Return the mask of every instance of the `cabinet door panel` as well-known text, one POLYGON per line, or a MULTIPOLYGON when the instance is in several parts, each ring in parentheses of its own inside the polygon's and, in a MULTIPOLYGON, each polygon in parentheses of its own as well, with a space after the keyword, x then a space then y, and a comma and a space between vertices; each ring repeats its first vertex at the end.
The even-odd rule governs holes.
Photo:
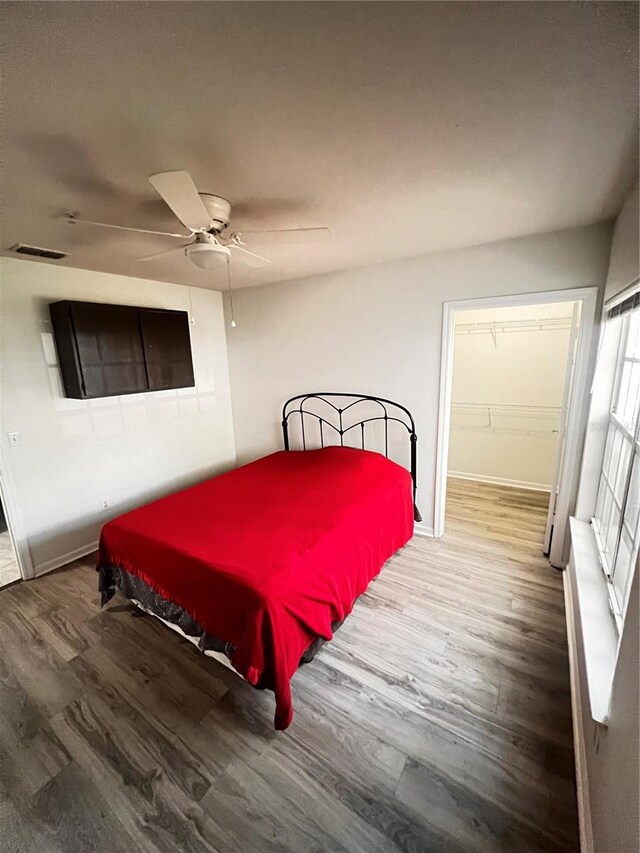
POLYGON ((75 303, 72 307, 78 354, 86 397, 98 397, 134 393, 148 390, 143 350, 137 309, 133 307, 85 303, 75 303))
POLYGON ((162 390, 195 386, 192 362, 188 316, 186 312, 144 308, 139 310, 149 386, 149 390, 162 390))

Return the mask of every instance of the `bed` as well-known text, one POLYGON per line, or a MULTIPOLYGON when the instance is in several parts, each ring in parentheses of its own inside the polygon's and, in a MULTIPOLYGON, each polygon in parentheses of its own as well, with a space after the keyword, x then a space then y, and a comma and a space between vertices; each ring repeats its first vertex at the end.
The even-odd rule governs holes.
POLYGON ((283 409, 282 426, 285 449, 122 515, 106 524, 101 533, 97 566, 103 606, 118 588, 126 597, 231 666, 252 685, 273 690, 276 700, 275 729, 287 729, 293 717, 290 680, 301 663, 309 661, 321 643, 329 640, 386 561, 411 538, 418 513, 415 506, 417 441, 413 419, 407 409, 383 398, 341 394, 305 394, 288 400, 283 409), (388 458, 390 428, 398 426, 409 440, 409 470, 388 458), (366 448, 367 435, 374 425, 383 429, 383 453, 366 448), (296 427, 299 449, 293 449, 292 428, 296 427), (311 432, 318 447, 310 448, 311 432))

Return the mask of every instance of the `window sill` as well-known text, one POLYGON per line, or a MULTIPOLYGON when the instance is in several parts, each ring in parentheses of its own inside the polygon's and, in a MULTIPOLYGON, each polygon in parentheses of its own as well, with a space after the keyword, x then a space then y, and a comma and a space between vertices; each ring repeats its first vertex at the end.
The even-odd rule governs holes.
POLYGON ((584 654, 587 684, 592 719, 600 724, 607 725, 611 695, 619 638, 614 618, 609 607, 609 597, 606 578, 600 566, 595 536, 590 524, 570 518, 572 551, 569 569, 571 586, 575 587, 574 602, 577 606, 579 627, 584 654))

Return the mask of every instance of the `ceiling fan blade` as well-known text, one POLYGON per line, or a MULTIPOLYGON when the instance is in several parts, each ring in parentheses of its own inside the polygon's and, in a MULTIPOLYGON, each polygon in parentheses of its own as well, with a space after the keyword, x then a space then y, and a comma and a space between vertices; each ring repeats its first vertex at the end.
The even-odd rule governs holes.
POLYGON ((285 244, 311 244, 323 242, 331 239, 331 230, 327 227, 313 227, 309 228, 280 229, 266 230, 253 230, 239 231, 230 236, 233 241, 249 245, 261 243, 272 245, 285 244))
POLYGON ((239 259, 246 265, 252 268, 262 268, 272 264, 271 260, 262 257, 235 243, 227 244, 229 248, 241 253, 239 259))
POLYGON ((65 213, 66 221, 70 224, 79 224, 132 232, 139 233, 171 237, 181 239, 188 239, 190 235, 146 229, 124 226, 84 219, 73 213, 65 213))
POLYGON ((200 232, 208 230, 211 226, 212 222, 203 203, 198 194, 197 189, 188 171, 172 171, 153 175, 148 179, 180 221, 192 232, 200 232))
POLYGON ((186 246, 182 246, 180 247, 171 249, 158 252, 148 255, 136 258, 135 261, 138 262, 144 262, 152 260, 159 258, 181 253, 184 254, 186 246))

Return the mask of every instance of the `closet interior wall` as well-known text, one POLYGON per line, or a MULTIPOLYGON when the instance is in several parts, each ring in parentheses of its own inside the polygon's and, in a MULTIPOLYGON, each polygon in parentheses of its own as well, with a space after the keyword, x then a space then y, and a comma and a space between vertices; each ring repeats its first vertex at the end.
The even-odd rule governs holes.
POLYGON ((549 491, 553 481, 558 447, 562 401, 574 303, 555 304, 462 311, 456 314, 449 455, 449 475, 464 478, 549 491))

